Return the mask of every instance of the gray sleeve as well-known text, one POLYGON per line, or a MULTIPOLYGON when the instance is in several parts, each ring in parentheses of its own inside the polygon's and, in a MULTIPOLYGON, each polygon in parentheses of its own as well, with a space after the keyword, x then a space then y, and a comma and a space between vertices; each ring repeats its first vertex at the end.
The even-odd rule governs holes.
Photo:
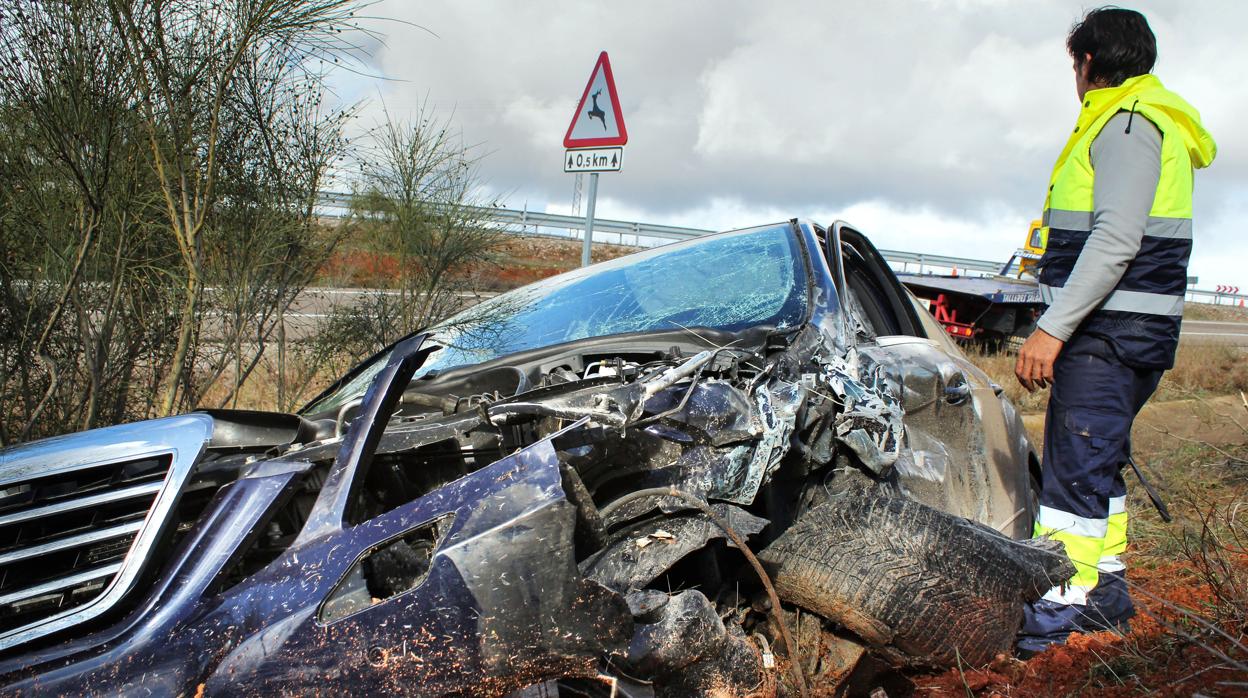
POLYGON ((1094 170, 1094 207, 1091 233, 1064 287, 1056 293, 1054 301, 1038 321, 1038 328, 1066 342, 1087 315, 1102 303, 1111 292, 1140 248, 1160 177, 1161 134, 1154 124, 1141 115, 1120 111, 1106 125, 1091 145, 1091 159, 1094 170))

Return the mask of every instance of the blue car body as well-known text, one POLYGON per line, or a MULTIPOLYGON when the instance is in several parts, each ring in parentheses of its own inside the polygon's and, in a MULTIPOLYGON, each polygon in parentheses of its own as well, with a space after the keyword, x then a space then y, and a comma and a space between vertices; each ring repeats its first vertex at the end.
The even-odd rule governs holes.
MULTIPOLYGON (((551 681, 597 681, 620 666, 658 666, 652 628, 654 589, 693 558, 714 549, 721 583, 737 571, 723 561, 737 554, 714 527, 702 527, 662 502, 611 504, 632 489, 667 486, 691 490, 760 543, 779 535, 795 515, 791 502, 837 453, 848 454, 865 469, 905 482, 940 508, 995 524, 1027 503, 1028 446, 1013 411, 954 350, 922 337, 925 321, 892 276, 873 281, 887 286, 889 314, 915 342, 877 341, 842 296, 852 283, 838 255, 842 231, 797 221, 769 228, 787 239, 800 272, 784 271, 785 258, 768 262, 766 274, 800 280, 801 318, 791 326, 688 326, 672 315, 669 327, 627 327, 545 345, 540 337, 489 352, 435 330, 403 340, 337 383, 300 416, 213 410, 49 439, 0 452, 0 530, 20 531, 0 546, 0 572, 9 565, 31 581, 0 583, 0 680, 6 692, 25 695, 524 694, 551 681), (978 458, 977 473, 993 492, 963 482, 949 454, 982 447, 969 437, 944 451, 950 463, 911 446, 954 420, 967 432, 987 418, 995 454, 978 458), (852 403, 861 409, 852 425, 837 405, 852 403), (914 412, 916 433, 903 435, 902 415, 914 412), (810 436, 824 419, 834 428, 825 436, 810 436)), ((720 625, 716 653, 734 657, 749 639, 720 625)), ((660 289, 631 312, 687 302, 660 289)), ((654 686, 619 678, 622 694, 653 695, 654 686)), ((1004 525, 1014 535, 1026 535, 1029 513, 1004 525)), ((594 281, 594 267, 575 278, 594 281)))

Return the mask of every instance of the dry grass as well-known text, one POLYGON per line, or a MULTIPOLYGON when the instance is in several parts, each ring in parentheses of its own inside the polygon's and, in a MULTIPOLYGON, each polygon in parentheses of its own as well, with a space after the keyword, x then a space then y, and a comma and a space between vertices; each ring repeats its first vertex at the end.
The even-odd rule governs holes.
MULTIPOLYGON (((1243 641, 1248 628, 1248 527, 1243 510, 1248 501, 1248 434, 1242 414, 1216 413, 1224 426, 1206 442, 1199 439, 1173 440, 1169 448, 1155 446, 1143 454, 1175 520, 1171 523, 1162 522, 1137 482, 1128 476, 1130 549, 1125 559, 1138 586, 1133 594, 1147 617, 1140 625, 1155 625, 1151 634, 1127 636, 1121 658, 1138 660, 1142 667, 1183 666, 1178 672, 1185 677, 1222 668, 1205 688, 1205 695, 1242 695, 1244 670, 1248 665, 1248 646, 1243 641), (1157 604, 1158 595, 1170 603, 1157 604), (1176 663, 1175 655, 1186 658, 1176 663)), ((1159 676, 1149 683, 1153 689, 1165 684, 1159 676)), ((1201 400, 1185 403, 1199 411, 1201 400)))
POLYGON ((1186 396, 1191 393, 1199 395, 1212 395, 1231 394, 1248 389, 1248 356, 1239 348, 1224 344, 1192 344, 1182 343, 1180 347, 1175 367, 1166 373, 1158 390, 1158 399, 1172 399, 1186 396))
POLYGON ((1205 303, 1187 303, 1184 310, 1184 319, 1199 320, 1248 322, 1248 308, 1226 305, 1216 305, 1205 303))
MULTIPOLYGON (((278 374, 275 350, 270 350, 242 384, 233 400, 223 406, 228 408, 271 411, 292 411, 303 406, 351 368, 352 363, 344 360, 314 362, 307 360, 297 351, 290 351, 286 359, 285 404, 278 404, 278 374)), ((219 407, 232 386, 232 376, 227 375, 203 396, 199 403, 200 407, 219 407)))
MULTIPOLYGON (((1224 395, 1248 390, 1248 358, 1241 349, 1230 345, 1213 343, 1197 344, 1184 342, 1180 344, 1174 368, 1166 372, 1153 399, 1162 401, 1199 396, 1224 395)), ((1005 394, 1022 413, 1042 412, 1047 404, 1048 390, 1029 393, 1020 385, 1014 375, 1015 355, 971 350, 967 352, 969 359, 986 372, 992 380, 1005 388, 1005 394)))

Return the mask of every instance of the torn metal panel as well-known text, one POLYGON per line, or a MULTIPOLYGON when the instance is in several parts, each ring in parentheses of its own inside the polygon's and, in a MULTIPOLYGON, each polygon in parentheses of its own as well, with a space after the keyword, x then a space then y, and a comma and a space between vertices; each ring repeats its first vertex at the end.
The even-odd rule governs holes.
POLYGON ((420 334, 403 340, 395 346, 386 364, 371 384, 364 397, 358 414, 342 442, 326 482, 296 542, 305 542, 340 530, 355 508, 352 498, 360 487, 365 473, 371 464, 396 406, 413 375, 436 348, 424 346, 427 335, 420 334))
MULTIPOLYGON (((726 494, 740 486, 744 480, 752 451, 750 443, 717 448, 712 446, 692 445, 682 450, 666 448, 655 452, 656 458, 649 463, 634 464, 624 471, 632 477, 630 490, 651 487, 674 486, 707 499, 727 499, 726 494), (659 453, 667 453, 671 459, 658 457, 659 453)), ((654 508, 654 503, 643 499, 628 503, 613 512, 609 523, 617 523, 641 515, 654 508)), ((681 507, 669 507, 665 500, 661 507, 667 514, 681 507)))
MULTIPOLYGON (((724 532, 699 512, 686 509, 678 514, 645 520, 617 531, 604 549, 584 561, 580 567, 583 574, 618 592, 644 587, 682 558, 704 547, 709 541, 726 538, 724 532)), ((745 538, 758 533, 768 524, 767 520, 753 515, 736 506, 720 503, 711 505, 718 516, 745 538)))
MULTIPOLYGON (((672 465, 674 477, 662 484, 677 484, 688 491, 710 498, 745 504, 753 502, 761 485, 770 478, 789 449, 797 413, 804 398, 804 392, 793 384, 776 380, 756 387, 752 399, 739 389, 724 381, 696 386, 690 390, 692 397, 684 408, 669 416, 670 423, 653 432, 664 438, 691 444, 672 465)), ((661 402, 655 409, 664 409, 661 402)), ((664 394, 670 400, 678 399, 664 394)))
POLYGON ((677 386, 656 394, 645 405, 646 412, 655 415, 664 415, 663 420, 649 425, 658 427, 655 432, 667 438, 716 446, 722 446, 749 441, 759 436, 762 426, 752 418, 751 399, 747 393, 726 380, 715 378, 701 381, 691 386, 677 386), (673 428, 670 423, 679 423, 679 429, 673 428))
MULTIPOLYGON (((442 515, 453 514, 453 521, 420 586, 323 625, 308 615, 316 607, 261 606, 268 618, 249 618, 242 626, 255 628, 223 662, 208 687, 233 692, 244 686, 256 690, 313 691, 322 677, 317 667, 336 667, 356 690, 403 691, 435 696, 468 684, 494 687, 489 692, 504 692, 549 677, 591 671, 595 658, 631 637, 631 616, 622 597, 580 576, 575 566, 572 536, 573 509, 562 489, 558 457, 548 438, 404 506, 335 535, 293 549, 261 579, 277 599, 288 598, 281 590, 292 584, 337 585, 352 564, 336 551, 371 549, 442 515), (367 660, 344 668, 340 656, 357 656, 367 660)), ((326 594, 306 591, 293 598, 316 599, 326 594)))
MULTIPOLYGON (((547 655, 554 657, 594 657, 631 636, 630 614, 622 597, 581 576, 576 569, 572 545, 574 514, 572 504, 563 501, 506 522, 487 533, 449 545, 440 554, 449 560, 478 607, 475 634, 480 639, 481 667, 484 674, 503 677, 518 657, 547 655)), ((508 497, 524 497, 523 488, 506 493, 508 497)))
POLYGON ((760 486, 771 477, 779 466, 781 460, 788 452, 797 414, 805 398, 805 391, 798 385, 785 381, 774 379, 755 391, 756 409, 755 414, 761 425, 761 434, 744 474, 744 480, 741 485, 723 493, 722 498, 742 504, 752 503, 757 494, 760 486))
POLYGON ((898 398, 899 388, 890 384, 887 376, 879 364, 869 360, 855 349, 851 349, 844 358, 826 354, 817 358, 823 369, 823 382, 842 405, 835 426, 836 437, 854 452, 865 466, 878 474, 884 472, 895 463, 905 443, 904 437, 903 412, 898 398))

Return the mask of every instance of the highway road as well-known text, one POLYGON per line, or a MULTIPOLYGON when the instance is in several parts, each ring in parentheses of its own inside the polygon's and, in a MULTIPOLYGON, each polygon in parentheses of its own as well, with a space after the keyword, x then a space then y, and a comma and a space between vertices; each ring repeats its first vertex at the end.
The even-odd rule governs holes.
POLYGON ((1182 325, 1182 331, 1181 338, 1187 341, 1205 343, 1226 343, 1248 348, 1248 323, 1223 321, 1185 320, 1182 325))

